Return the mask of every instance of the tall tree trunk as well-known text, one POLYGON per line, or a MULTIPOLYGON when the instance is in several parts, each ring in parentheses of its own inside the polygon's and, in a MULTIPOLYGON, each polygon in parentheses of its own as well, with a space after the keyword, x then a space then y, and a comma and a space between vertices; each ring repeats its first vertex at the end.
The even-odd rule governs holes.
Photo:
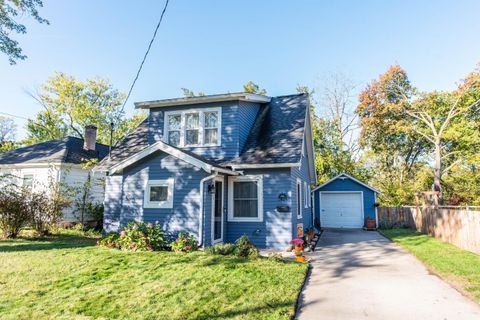
POLYGON ((438 137, 435 141, 435 145, 434 174, 434 180, 433 189, 434 191, 438 191, 439 193, 438 197, 439 203, 442 203, 442 199, 443 199, 442 195, 441 178, 442 174, 441 161, 442 156, 441 151, 441 141, 438 137))

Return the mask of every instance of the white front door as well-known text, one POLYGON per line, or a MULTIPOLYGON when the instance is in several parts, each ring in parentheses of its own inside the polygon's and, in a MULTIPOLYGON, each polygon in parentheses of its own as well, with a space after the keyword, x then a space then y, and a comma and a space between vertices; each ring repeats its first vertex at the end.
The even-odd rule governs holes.
POLYGON ((328 193, 320 192, 320 218, 322 227, 331 228, 362 228, 364 223, 363 220, 363 202, 362 198, 363 196, 361 192, 342 192, 328 193))
POLYGON ((224 192, 223 183, 223 178, 214 180, 215 187, 215 191, 212 196, 212 244, 218 243, 223 241, 223 226, 224 222, 223 207, 223 198, 224 192))

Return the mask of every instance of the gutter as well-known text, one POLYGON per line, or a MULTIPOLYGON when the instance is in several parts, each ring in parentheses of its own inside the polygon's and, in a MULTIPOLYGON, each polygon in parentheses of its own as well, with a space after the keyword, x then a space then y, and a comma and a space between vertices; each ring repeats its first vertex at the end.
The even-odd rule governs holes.
POLYGON ((215 172, 215 173, 200 180, 200 195, 199 216, 199 220, 198 241, 198 246, 201 246, 203 243, 203 236, 202 238, 203 230, 203 217, 204 189, 204 183, 209 180, 214 179, 217 175, 218 177, 218 172, 215 172))

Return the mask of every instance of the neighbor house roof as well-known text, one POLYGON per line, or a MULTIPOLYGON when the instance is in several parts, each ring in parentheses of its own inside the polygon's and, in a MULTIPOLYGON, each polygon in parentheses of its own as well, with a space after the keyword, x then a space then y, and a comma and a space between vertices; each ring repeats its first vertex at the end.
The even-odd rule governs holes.
POLYGON ((0 165, 40 164, 55 163, 64 163, 79 164, 83 163, 85 159, 95 159, 102 160, 108 153, 108 146, 98 143, 96 145, 96 151, 88 151, 83 148, 83 140, 78 138, 70 136, 60 140, 53 140, 36 144, 29 146, 20 148, 4 153, 0 153, 0 165))
MULTIPOLYGON (((211 166, 217 168, 263 165, 280 166, 298 166, 301 159, 305 134, 305 127, 310 125, 305 122, 309 119, 309 100, 307 94, 296 94, 292 95, 275 97, 271 98, 257 95, 252 95, 258 100, 264 99, 244 147, 238 157, 222 162, 217 162, 198 155, 187 150, 175 147, 163 142, 156 150, 171 148, 211 166)), ((142 152, 146 154, 153 150, 148 140, 148 117, 116 147, 112 151, 111 159, 106 158, 97 166, 95 170, 106 170, 115 169, 121 163, 126 164, 128 159, 134 159, 136 155, 142 152), (144 152, 147 147, 151 149, 144 152)), ((137 109, 142 104, 151 107, 156 107, 170 105, 178 105, 217 101, 226 101, 227 97, 233 97, 238 100, 239 95, 246 96, 251 94, 226 94, 201 97, 173 99, 136 103, 137 109)), ((308 135, 310 141, 312 136, 308 135)))

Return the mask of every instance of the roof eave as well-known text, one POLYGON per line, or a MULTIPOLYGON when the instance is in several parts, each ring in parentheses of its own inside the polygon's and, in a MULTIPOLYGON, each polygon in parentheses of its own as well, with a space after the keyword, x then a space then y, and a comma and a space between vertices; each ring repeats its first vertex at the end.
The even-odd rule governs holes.
POLYGON ((349 175, 345 173, 342 173, 338 175, 324 183, 313 189, 311 192, 315 192, 315 191, 320 189, 325 186, 336 180, 342 176, 344 176, 365 187, 375 192, 376 193, 380 194, 382 193, 378 190, 368 185, 349 175))
POLYGON ((258 103, 269 103, 272 98, 267 96, 249 93, 232 93, 228 94, 224 94, 203 96, 193 97, 186 97, 170 99, 156 100, 152 101, 136 102, 134 104, 136 109, 146 109, 163 107, 176 106, 195 104, 200 104, 217 102, 234 101, 244 101, 258 103))

